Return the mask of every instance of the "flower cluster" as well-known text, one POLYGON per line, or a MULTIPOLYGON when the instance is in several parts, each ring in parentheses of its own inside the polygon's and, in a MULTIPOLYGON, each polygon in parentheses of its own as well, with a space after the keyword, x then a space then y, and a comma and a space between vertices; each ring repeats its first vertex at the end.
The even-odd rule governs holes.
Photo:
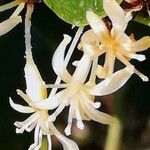
POLYGON ((24 106, 14 103, 10 97, 10 106, 21 113, 32 113, 32 115, 23 122, 18 121, 13 124, 16 126, 16 133, 22 133, 26 130, 28 132, 32 131, 35 127, 34 134, 34 143, 29 148, 29 150, 36 150, 40 149, 42 142, 42 135, 46 135, 48 142, 48 149, 51 150, 51 136, 54 135, 62 143, 64 150, 77 150, 79 149, 76 143, 66 137, 58 131, 54 125, 54 123, 57 117, 63 110, 67 106, 69 106, 68 121, 65 130, 66 135, 70 135, 71 133, 73 119, 76 119, 78 128, 82 130, 84 127, 83 120, 93 120, 103 124, 112 125, 114 121, 113 117, 97 109, 101 107, 101 103, 95 101, 95 97, 111 94, 119 89, 126 83, 133 73, 137 74, 144 81, 148 81, 148 77, 139 72, 129 61, 133 59, 141 61, 145 60, 145 56, 140 54, 135 53, 145 50, 150 47, 150 37, 146 36, 137 41, 130 36, 126 35, 125 30, 132 17, 131 13, 125 13, 121 7, 117 4, 115 0, 103 0, 103 6, 105 11, 112 23, 112 28, 110 31, 100 17, 91 11, 87 11, 86 17, 88 22, 92 29, 85 32, 82 36, 77 49, 82 50, 83 54, 80 60, 74 61, 75 71, 71 75, 67 69, 67 65, 82 33, 82 28, 79 28, 66 55, 65 56, 67 46, 71 41, 71 37, 64 34, 64 38, 54 53, 52 60, 52 66, 54 71, 58 77, 55 83, 46 85, 41 76, 36 65, 35 64, 32 56, 31 37, 30 31, 31 27, 31 16, 33 11, 34 5, 36 1, 30 0, 26 1, 17 0, 0 7, 0 12, 13 7, 19 5, 15 11, 9 19, 1 23, 0 24, 0 35, 5 34, 22 21, 21 16, 17 16, 27 3, 27 10, 25 19, 25 23, 26 63, 24 70, 25 74, 26 88, 26 94, 20 90, 17 90, 17 94, 25 100, 28 106, 24 106), (126 67, 118 71, 114 72, 115 62, 116 58, 122 62, 126 67), (105 52, 105 61, 103 66, 98 65, 98 61, 105 52), (103 78, 101 82, 97 83, 96 77, 103 78), (52 88, 52 89, 48 97, 47 88, 52 88), (55 110, 55 111, 50 114, 49 110, 55 110), (57 92, 58 87, 60 90, 57 92))

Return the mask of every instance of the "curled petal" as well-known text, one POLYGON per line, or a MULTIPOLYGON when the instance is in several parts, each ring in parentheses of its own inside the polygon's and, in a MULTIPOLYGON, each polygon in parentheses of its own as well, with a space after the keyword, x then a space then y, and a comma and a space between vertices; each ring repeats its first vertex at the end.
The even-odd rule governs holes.
POLYGON ((50 128, 54 133, 54 134, 61 143, 64 149, 65 150, 79 150, 79 149, 76 143, 73 141, 69 139, 62 134, 57 130, 53 124, 50 124, 50 128))
POLYGON ((52 59, 52 65, 54 70, 56 74, 62 78, 62 80, 64 80, 66 82, 71 79, 71 77, 67 70, 65 66, 64 58, 66 46, 68 45, 71 40, 71 37, 67 35, 64 35, 64 39, 63 40, 58 47, 55 52, 52 59))
POLYGON ((0 22, 0 36, 3 35, 7 33, 11 30, 17 25, 21 22, 22 22, 21 16, 17 16, 15 17, 14 17, 2 22, 1 24, 0 22))
POLYGON ((105 124, 111 125, 112 124, 114 120, 113 117, 108 114, 101 112, 97 110, 89 105, 87 105, 87 111, 88 117, 89 115, 91 119, 95 121, 100 123, 105 124))
POLYGON ((148 49, 150 46, 150 37, 148 36, 146 36, 142 38, 141 39, 136 41, 131 44, 131 50, 134 52, 138 52, 148 49))
POLYGON ((103 95, 107 95, 112 93, 116 91, 122 87, 128 80, 134 72, 134 68, 133 66, 130 66, 126 67, 126 68, 116 72, 117 73, 112 74, 112 75, 104 80, 100 83, 93 87, 90 92, 93 95, 101 96, 103 95))
MULTIPOLYGON (((113 25, 113 27, 115 27, 116 28, 124 31, 126 29, 127 25, 129 19, 127 19, 124 11, 115 0, 104 0, 103 2, 103 6, 106 13, 111 20, 113 25)), ((129 16, 128 14, 127 16, 129 16)))
POLYGON ((9 98, 9 102, 12 108, 19 112, 24 113, 32 113, 36 111, 34 109, 30 107, 24 106, 17 104, 14 103, 11 98, 9 98))
POLYGON ((84 110, 84 111, 89 118, 95 121, 100 123, 105 124, 111 125, 112 124, 114 120, 113 117, 105 113, 101 112, 97 110, 89 103, 90 99, 87 98, 85 94, 82 94, 83 98, 83 101, 80 103, 82 103, 82 107, 84 110))

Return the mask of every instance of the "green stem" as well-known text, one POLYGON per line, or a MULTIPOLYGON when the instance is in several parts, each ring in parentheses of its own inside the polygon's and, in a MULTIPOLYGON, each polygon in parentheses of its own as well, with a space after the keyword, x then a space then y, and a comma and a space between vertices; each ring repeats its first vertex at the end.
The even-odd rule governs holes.
POLYGON ((48 150, 48 142, 46 136, 43 136, 42 141, 42 143, 41 150, 48 150))
POLYGON ((114 122, 110 127, 109 125, 108 133, 106 141, 105 150, 119 150, 120 148, 121 141, 122 131, 122 125, 120 121, 117 117, 114 117, 114 122))

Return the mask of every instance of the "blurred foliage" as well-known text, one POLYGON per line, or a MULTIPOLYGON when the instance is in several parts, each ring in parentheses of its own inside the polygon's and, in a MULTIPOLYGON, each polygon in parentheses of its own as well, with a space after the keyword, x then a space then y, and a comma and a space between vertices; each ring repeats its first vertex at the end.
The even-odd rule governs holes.
MULTIPOLYGON (((24 72, 25 59, 24 56, 25 47, 24 42, 24 23, 19 25, 6 35, 0 37, 0 46, 1 50, 0 59, 0 107, 1 105, 0 114, 1 118, 0 129, 0 149, 11 150, 27 150, 30 144, 33 143, 33 132, 29 133, 25 132, 22 134, 15 134, 15 126, 12 124, 17 120, 22 121, 28 117, 28 115, 18 113, 9 106, 9 96, 17 103, 23 103, 22 99, 16 94, 16 89, 20 89, 25 91, 24 72)), ((102 106, 99 110, 117 115, 121 120, 123 127, 121 150, 133 150, 150 149, 150 100, 149 95, 150 82, 144 83, 134 74, 127 84, 113 95, 101 98, 102 106)), ((45 4, 41 3, 35 7, 32 20, 32 42, 34 59, 39 69, 44 80, 48 83, 53 83, 56 77, 51 67, 51 59, 54 52, 63 37, 62 34, 66 33, 72 36, 76 33, 76 28, 72 30, 70 25, 59 19, 45 4)), ((104 125, 93 122, 85 122, 86 126, 86 134, 82 130, 80 134, 86 139, 77 136, 79 130, 75 128, 72 137, 79 145, 81 150, 103 150, 104 148, 108 127, 104 125)), ((135 39, 138 39, 145 35, 150 35, 150 27, 130 21, 127 31, 128 34, 135 33, 135 39)), ((150 54, 148 50, 143 53, 147 56, 147 60, 143 62, 131 61, 138 69, 145 74, 150 77, 150 54)), ((66 112, 68 108, 58 117, 58 121, 55 123, 59 130, 63 132, 64 127, 67 120, 66 112)), ((0 21, 4 20, 10 16, 14 9, 13 9, 0 13, 0 21)), ((53 150, 60 150, 61 148, 57 140, 53 137, 53 150)), ((73 57, 74 59, 78 58, 78 51, 76 51, 73 57)), ((21 14, 24 18, 25 11, 21 14)), ((122 65, 117 63, 118 66, 122 65)))

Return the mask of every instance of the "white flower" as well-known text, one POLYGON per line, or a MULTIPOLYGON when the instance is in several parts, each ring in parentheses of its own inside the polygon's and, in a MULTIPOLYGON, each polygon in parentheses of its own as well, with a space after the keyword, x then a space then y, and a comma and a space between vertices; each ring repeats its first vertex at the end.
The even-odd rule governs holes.
POLYGON ((0 6, 0 12, 3 12, 4 11, 12 8, 18 6, 12 15, 7 20, 0 23, 0 36, 5 34, 11 30, 17 25, 21 22, 22 22, 21 16, 19 15, 22 10, 23 10, 26 4, 29 10, 30 8, 31 12, 29 13, 32 13, 34 5, 36 2, 36 0, 29 1, 19 0, 15 0, 13 1, 8 3, 4 5, 0 6))
MULTIPOLYGON (((133 59, 137 59, 135 60, 141 61, 145 60, 145 56, 140 54, 136 54, 136 52, 140 52, 150 47, 150 37, 146 36, 136 41, 130 37, 129 37, 125 34, 125 30, 128 24, 128 23, 131 19, 132 18, 131 13, 125 13, 124 11, 118 4, 115 0, 103 0, 103 6, 106 13, 110 19, 112 23, 112 27, 111 31, 108 30, 105 24, 100 17, 95 14, 95 13, 91 11, 87 11, 86 15, 88 22, 90 25, 92 29, 88 30, 82 37, 81 39, 81 43, 79 44, 79 48, 82 48, 83 43, 84 44, 90 44, 100 56, 101 55, 105 53, 105 61, 104 66, 102 66, 98 65, 97 72, 98 77, 103 78, 105 78, 109 76, 114 72, 115 60, 116 59, 117 59, 127 66, 131 66, 130 60, 133 59)), ((142 78, 143 81, 148 81, 148 77, 145 76, 137 70, 135 69, 134 71, 138 76, 142 78)))
POLYGON ((16 104, 10 99, 10 104, 13 108, 19 112, 24 113, 33 113, 31 116, 24 121, 23 122, 19 122, 19 121, 15 122, 16 129, 16 133, 22 133, 26 130, 28 132, 32 131, 35 127, 34 136, 34 142, 29 148, 29 150, 39 150, 41 146, 42 142, 42 136, 45 135, 47 136, 48 144, 48 150, 51 150, 51 136, 54 135, 61 142, 64 149, 65 150, 79 150, 79 149, 76 143, 71 140, 67 138, 57 130, 52 122, 47 121, 49 116, 48 111, 48 110, 32 107, 32 103, 37 101, 41 101, 47 98, 47 90, 44 85, 44 82, 34 62, 32 57, 31 46, 31 39, 30 30, 31 24, 30 20, 31 14, 29 9, 28 7, 25 22, 25 27, 26 57, 26 63, 24 71, 25 71, 26 90, 26 94, 21 91, 22 90, 17 90, 18 95, 19 95, 26 101, 29 106, 24 106, 17 104, 16 104))
MULTIPOLYGON (((38 109, 31 106, 30 105, 31 101, 32 103, 32 99, 22 92, 23 91, 17 90, 18 95, 19 95, 27 102, 29 106, 24 106, 17 104, 16 104, 10 99, 10 103, 11 107, 15 109, 17 111, 23 113, 33 113, 30 117, 25 120, 26 121, 20 122, 18 121, 14 123, 17 128, 16 129, 16 133, 22 133, 26 130, 27 132, 31 132, 35 127, 34 136, 34 143, 30 146, 28 150, 39 150, 41 146, 42 142, 42 135, 46 135, 47 136, 48 144, 48 150, 51 150, 52 145, 51 144, 51 136, 53 135, 62 143, 64 150, 79 150, 79 149, 75 142, 67 138, 56 129, 53 123, 47 121, 48 117, 48 111, 46 110, 38 109)), ((44 91, 45 94, 45 90, 43 91, 42 87, 41 89, 41 95, 42 95, 44 91)), ((37 71, 37 68, 35 68, 35 71, 37 71)), ((35 93, 33 89, 32 91, 34 93, 35 93)), ((32 81, 32 78, 31 79, 32 81)), ((35 95, 36 97, 36 94, 35 95)))
MULTIPOLYGON (((113 122, 113 118, 109 115, 105 113, 97 111, 96 109, 100 107, 100 102, 94 102, 94 96, 98 95, 100 96, 109 94, 114 92, 123 86, 125 82, 129 79, 133 72, 134 68, 130 66, 129 66, 122 70, 115 73, 105 80, 100 83, 96 85, 95 84, 95 69, 92 69, 92 72, 90 73, 90 69, 92 64, 93 59, 95 58, 96 52, 92 49, 90 45, 85 44, 84 47, 84 53, 81 59, 77 62, 75 71, 74 72, 72 76, 69 72, 68 72, 66 68, 64 59, 65 51, 67 45, 70 41, 72 39, 68 36, 64 34, 64 39, 58 47, 53 56, 52 63, 53 68, 55 72, 65 83, 64 84, 54 85, 58 88, 65 88, 52 97, 50 96, 47 100, 36 102, 33 105, 38 108, 45 109, 53 109, 56 107, 58 107, 53 114, 49 116, 49 121, 55 121, 56 118, 66 106, 70 105, 68 119, 68 124, 65 130, 65 132, 67 135, 71 134, 71 129, 73 117, 77 119, 77 127, 81 129, 85 128, 84 127, 82 120, 91 120, 91 119, 104 124, 110 124, 113 122), (90 79, 86 82, 89 72, 90 74, 90 79)), ((94 65, 94 61, 93 64, 93 68, 95 68, 94 65)), ((49 85, 49 86, 54 87, 53 85, 49 85)))

